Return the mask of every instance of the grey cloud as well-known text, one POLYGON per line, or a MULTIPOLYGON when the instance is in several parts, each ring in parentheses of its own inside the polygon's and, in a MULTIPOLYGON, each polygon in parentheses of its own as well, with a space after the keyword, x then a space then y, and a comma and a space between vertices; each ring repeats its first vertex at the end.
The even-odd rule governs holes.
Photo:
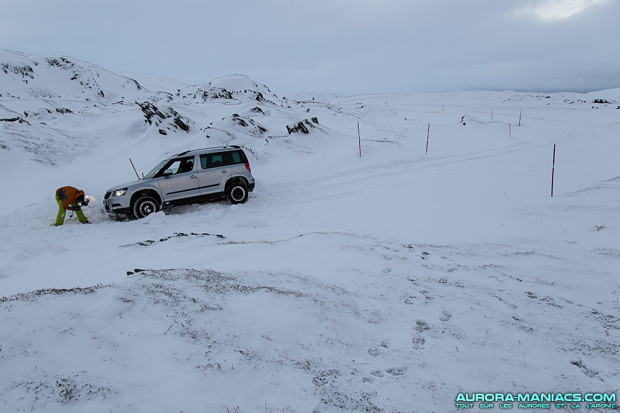
POLYGON ((351 93, 438 91, 478 88, 489 89, 588 90, 620 86, 620 58, 615 42, 620 36, 620 30, 615 17, 620 15, 618 0, 607 0, 564 19, 539 19, 531 11, 555 2, 578 2, 583 0, 544 0, 523 2, 519 0, 407 0, 322 0, 310 2, 295 0, 182 1, 174 3, 160 0, 124 2, 117 0, 103 2, 73 0, 41 2, 25 1, 0 4, 0 27, 10 24, 11 30, 1 30, 2 47, 40 55, 67 55, 95 63, 114 71, 143 72, 177 76, 205 82, 222 75, 241 72, 283 94, 301 91, 323 91, 351 93))

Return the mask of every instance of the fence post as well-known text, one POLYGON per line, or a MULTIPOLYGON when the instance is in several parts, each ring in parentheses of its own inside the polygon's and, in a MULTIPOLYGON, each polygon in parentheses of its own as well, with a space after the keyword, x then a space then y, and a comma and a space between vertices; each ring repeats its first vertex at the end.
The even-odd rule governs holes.
POLYGON ((357 122, 358 130, 358 138, 359 150, 359 154, 360 158, 362 156, 361 145, 361 140, 360 127, 359 122, 357 122))
POLYGON ((555 164, 556 148, 556 144, 554 144, 553 153, 552 175, 551 184, 551 197, 553 197, 554 189, 554 172, 555 164))
POLYGON ((430 123, 428 123, 427 135, 426 150, 426 155, 428 152, 429 139, 430 133, 430 123))

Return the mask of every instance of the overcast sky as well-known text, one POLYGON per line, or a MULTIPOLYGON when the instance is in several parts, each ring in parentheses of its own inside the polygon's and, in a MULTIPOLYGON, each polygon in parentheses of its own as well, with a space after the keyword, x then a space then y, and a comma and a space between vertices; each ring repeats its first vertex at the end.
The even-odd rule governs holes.
POLYGON ((549 91, 585 91, 620 87, 620 0, 175 0, 0 0, 0 48, 42 56, 68 56, 94 63, 116 73, 141 72, 173 76, 204 83, 227 74, 245 74, 281 95, 299 92, 335 92, 341 94, 444 91, 479 89, 507 89, 549 91))

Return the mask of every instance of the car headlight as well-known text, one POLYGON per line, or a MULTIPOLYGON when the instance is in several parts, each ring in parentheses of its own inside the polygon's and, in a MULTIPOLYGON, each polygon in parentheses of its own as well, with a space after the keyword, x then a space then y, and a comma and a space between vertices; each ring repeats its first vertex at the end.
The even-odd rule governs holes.
POLYGON ((127 191, 127 188, 122 188, 124 189, 120 189, 113 192, 112 196, 117 197, 119 197, 125 195, 127 191))

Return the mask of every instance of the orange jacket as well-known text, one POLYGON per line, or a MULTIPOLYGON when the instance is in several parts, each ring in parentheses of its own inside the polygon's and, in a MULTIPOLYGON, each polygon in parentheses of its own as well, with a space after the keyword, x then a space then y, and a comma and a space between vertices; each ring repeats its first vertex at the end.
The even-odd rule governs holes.
POLYGON ((81 196, 83 201, 85 197, 84 191, 78 189, 70 186, 65 186, 57 189, 56 193, 56 197, 63 201, 62 206, 64 209, 75 210, 80 210, 79 204, 76 208, 71 207, 71 204, 77 204, 78 202, 76 199, 81 196))

